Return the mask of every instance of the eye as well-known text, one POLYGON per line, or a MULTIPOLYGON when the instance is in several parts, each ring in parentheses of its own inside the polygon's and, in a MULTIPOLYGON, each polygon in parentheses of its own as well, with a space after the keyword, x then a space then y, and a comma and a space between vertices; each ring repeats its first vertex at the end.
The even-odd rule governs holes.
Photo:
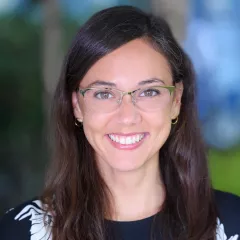
POLYGON ((142 97, 152 97, 156 96, 160 94, 160 90, 155 88, 149 88, 151 89, 146 89, 141 91, 139 96, 142 97))
POLYGON ((114 97, 114 94, 110 91, 98 91, 94 93, 94 96, 95 98, 104 100, 109 99, 114 97))

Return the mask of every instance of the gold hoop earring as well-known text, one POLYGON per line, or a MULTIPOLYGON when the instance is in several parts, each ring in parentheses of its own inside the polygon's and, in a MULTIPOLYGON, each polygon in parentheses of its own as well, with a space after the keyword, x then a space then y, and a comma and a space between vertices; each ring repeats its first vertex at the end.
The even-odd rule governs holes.
POLYGON ((172 125, 173 125, 177 124, 178 120, 178 116, 175 120, 172 120, 172 125))
POLYGON ((82 121, 84 120, 80 119, 75 119, 75 126, 80 127, 82 127, 82 121), (80 124, 79 125, 79 123, 80 123, 80 124))

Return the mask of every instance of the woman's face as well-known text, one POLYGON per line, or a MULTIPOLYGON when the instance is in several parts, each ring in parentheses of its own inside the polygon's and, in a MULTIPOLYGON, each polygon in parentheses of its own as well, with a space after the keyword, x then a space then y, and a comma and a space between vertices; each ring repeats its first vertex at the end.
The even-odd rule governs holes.
MULTIPOLYGON (((87 139, 94 149, 96 154, 96 160, 101 168, 107 168, 116 171, 133 171, 148 165, 155 164, 159 157, 159 152, 169 135, 171 127, 171 120, 178 116, 180 109, 181 90, 177 90, 159 103, 159 108, 150 111, 141 109, 133 104, 132 100, 130 95, 124 96, 120 105, 115 109, 105 113, 105 108, 100 109, 90 105, 80 93, 73 92, 72 97, 75 118, 83 120, 83 127, 87 139)), ((138 39, 130 42, 119 48, 101 59, 93 65, 82 80, 80 84, 81 89, 91 86, 98 87, 111 87, 107 84, 115 85, 112 87, 125 91, 131 91, 143 87, 150 87, 158 85, 163 86, 169 86, 173 85, 173 81, 169 65, 165 57, 155 50, 147 43, 142 40, 138 39), (156 82, 151 83, 141 82, 154 78, 156 82), (95 81, 104 81, 106 85, 99 82, 92 85, 95 81)), ((98 95, 101 97, 110 97, 107 95, 98 95)), ((183 87, 179 83, 177 87, 183 87)), ((97 101, 106 101, 101 99, 97 101)))

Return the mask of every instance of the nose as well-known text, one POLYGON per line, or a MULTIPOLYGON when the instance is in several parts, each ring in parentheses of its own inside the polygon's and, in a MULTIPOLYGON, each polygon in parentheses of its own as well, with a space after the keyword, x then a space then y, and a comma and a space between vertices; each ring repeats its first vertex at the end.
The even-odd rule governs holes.
POLYGON ((134 102, 134 98, 133 100, 131 94, 125 94, 127 95, 123 96, 121 103, 118 110, 118 123, 124 124, 127 125, 133 125, 141 122, 141 115, 137 108, 135 107, 134 102))

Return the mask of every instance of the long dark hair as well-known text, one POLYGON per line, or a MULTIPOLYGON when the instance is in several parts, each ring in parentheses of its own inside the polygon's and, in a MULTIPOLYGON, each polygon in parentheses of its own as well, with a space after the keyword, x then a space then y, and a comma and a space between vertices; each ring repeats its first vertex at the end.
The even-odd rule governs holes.
POLYGON ((78 87, 81 80, 94 63, 109 53, 132 40, 140 38, 150 43, 152 47, 165 56, 169 63, 171 68, 174 84, 182 81, 184 87, 181 110, 177 124, 172 127, 170 135, 160 152, 160 170, 166 190, 166 199, 161 213, 155 216, 153 232, 160 232, 164 239, 189 239, 193 240, 206 239, 215 239, 216 231, 216 221, 217 215, 209 175, 205 147, 201 138, 195 102, 195 80, 191 63, 188 57, 176 41, 167 23, 161 17, 157 17, 130 6, 121 6, 105 9, 95 14, 80 28, 70 48, 65 60, 60 80, 55 93, 53 112, 54 134, 54 153, 51 165, 49 169, 45 190, 42 196, 42 201, 47 204, 47 211, 53 212, 54 216, 52 232, 54 240, 105 240, 105 223, 104 219, 106 215, 111 216, 111 201, 107 187, 98 171, 94 157, 94 151, 87 140, 81 127, 76 126, 71 99, 72 94, 78 87))

